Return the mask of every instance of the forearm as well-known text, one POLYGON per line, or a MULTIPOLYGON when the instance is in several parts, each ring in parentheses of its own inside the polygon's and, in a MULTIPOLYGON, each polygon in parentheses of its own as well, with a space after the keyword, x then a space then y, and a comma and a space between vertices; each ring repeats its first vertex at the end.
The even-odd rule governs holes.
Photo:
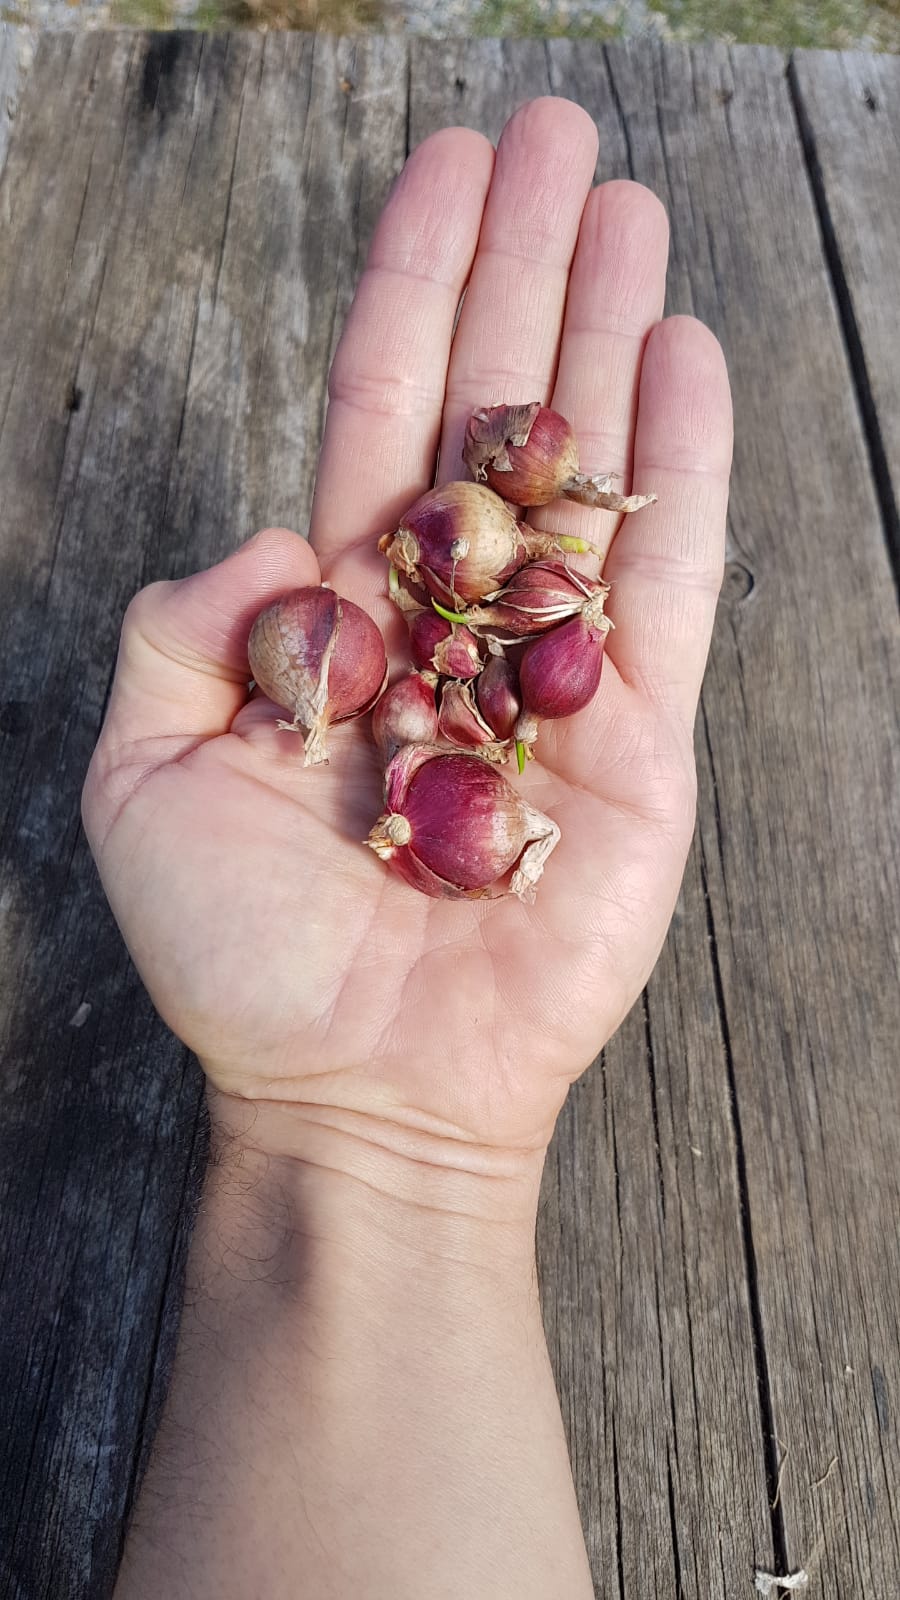
POLYGON ((338 1115, 339 1129, 314 1123, 301 1132, 304 1157, 262 1158, 242 1144, 211 1167, 192 1249, 178 1359, 170 1396, 127 1547, 115 1600, 189 1599, 346 1600, 546 1600, 551 1594, 586 1600, 593 1595, 539 1308, 533 1258, 533 1225, 539 1179, 539 1159, 474 1173, 430 1161, 431 1139, 403 1135, 404 1151, 359 1137, 353 1117, 338 1115))

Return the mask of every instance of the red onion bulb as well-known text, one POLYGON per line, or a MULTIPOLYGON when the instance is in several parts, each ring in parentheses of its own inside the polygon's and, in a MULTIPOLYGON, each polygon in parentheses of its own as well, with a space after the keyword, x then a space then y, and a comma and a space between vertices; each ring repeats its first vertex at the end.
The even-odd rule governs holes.
POLYGON ((605 592, 596 596, 580 615, 536 639, 526 647, 518 667, 523 709, 516 725, 515 736, 527 756, 532 754, 540 720, 564 718, 574 714, 589 704, 599 686, 606 637, 611 625, 602 612, 605 592))
POLYGON ((474 411, 468 420, 463 457, 474 478, 517 506, 539 507, 563 495, 584 505, 631 513, 657 500, 655 494, 623 496, 611 490, 613 474, 584 475, 580 472, 576 438, 570 423, 558 413, 535 402, 522 405, 499 405, 474 411))
POLYGON ((559 829, 552 820, 528 805, 496 769, 474 755, 440 753, 426 747, 402 749, 388 767, 385 780, 386 808, 366 840, 372 849, 412 886, 435 898, 480 898, 499 890, 499 880, 514 867, 510 889, 524 900, 532 899, 545 862, 560 838, 559 829))
POLYGON ((292 713, 292 721, 279 721, 277 726, 304 734, 305 765, 315 765, 327 761, 326 733, 330 726, 356 717, 371 708, 383 690, 387 675, 386 650, 379 628, 362 609, 325 586, 295 589, 263 610, 254 621, 248 644, 248 658, 253 679, 269 698, 292 713))
POLYGON ((472 608, 467 614, 471 626, 509 642, 543 632, 580 613, 596 594, 608 594, 609 586, 601 581, 587 577, 568 568, 562 561, 539 560, 531 562, 516 572, 492 602, 472 608))
POLYGON ((452 609, 495 592, 526 559, 526 544, 513 511, 489 489, 476 483, 454 481, 424 493, 405 514, 396 530, 380 539, 379 547, 394 567, 452 609))
POLYGON ((495 738, 501 741, 508 740, 512 737, 522 706, 517 669, 505 656, 492 653, 475 684, 476 699, 481 716, 492 730, 495 738))
POLYGON ((406 745, 434 742, 438 733, 438 720, 435 696, 438 675, 432 672, 412 672, 391 686, 379 700, 373 711, 372 724, 373 737, 385 761, 389 762, 400 748, 406 745))
POLYGON ((507 759, 509 741, 499 742, 492 728, 480 713, 470 684, 452 680, 443 687, 438 718, 438 735, 447 742, 469 750, 476 749, 483 758, 502 763, 507 759))
POLYGON ((477 640, 468 627, 448 622, 432 610, 417 612, 410 624, 410 645, 412 657, 416 666, 437 671, 440 675, 456 679, 467 680, 475 676, 481 669, 481 659, 477 640))

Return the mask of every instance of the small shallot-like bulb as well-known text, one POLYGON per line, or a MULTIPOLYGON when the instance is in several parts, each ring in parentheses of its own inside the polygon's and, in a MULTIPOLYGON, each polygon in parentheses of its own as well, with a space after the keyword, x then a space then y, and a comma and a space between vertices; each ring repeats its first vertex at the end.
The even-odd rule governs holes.
POLYGON ((586 506, 599 507, 616 512, 633 512, 657 500, 655 493, 625 496, 612 491, 613 472, 592 476, 581 473, 574 431, 568 421, 557 412, 536 402, 522 405, 499 405, 474 411, 468 420, 463 457, 476 482, 484 483, 517 506, 537 507, 564 496, 586 506))
POLYGON ((467 626, 450 623, 433 610, 417 612, 410 624, 410 645, 413 661, 419 667, 436 671, 443 676, 464 680, 472 679, 481 669, 481 658, 477 640, 467 626))
POLYGON ((592 699, 599 685, 606 639, 611 623, 603 614, 604 593, 597 595, 581 614, 538 638, 526 647, 519 665, 519 677, 523 708, 515 729, 518 763, 521 772, 525 759, 532 755, 540 720, 568 717, 583 709, 592 699))
POLYGON ((373 711, 372 724, 373 737, 385 761, 389 762, 400 748, 406 745, 417 745, 434 742, 438 733, 438 721, 435 693, 437 682, 437 673, 422 671, 408 674, 390 687, 378 701, 373 711))
POLYGON ((492 728, 480 713, 470 683, 454 681, 444 685, 438 717, 438 734, 444 740, 465 749, 477 749, 481 756, 492 761, 505 762, 508 751, 508 742, 502 743, 498 741, 492 728))
POLYGON ((451 482, 422 494, 405 515, 395 531, 383 536, 378 546, 395 568, 415 584, 423 585, 435 599, 455 608, 495 592, 526 559, 527 550, 523 532, 512 510, 487 487, 469 482, 451 482))
POLYGON ((498 771, 477 756, 439 752, 427 747, 402 749, 388 767, 385 780, 386 809, 369 834, 367 844, 412 886, 435 898, 479 898, 502 891, 499 881, 514 867, 510 889, 523 900, 532 900, 546 861, 561 836, 558 826, 548 817, 529 806, 498 771))
POLYGON ((472 626, 508 641, 526 637, 545 631, 578 614, 600 593, 607 594, 610 587, 601 581, 583 576, 558 561, 547 560, 532 562, 515 573, 493 601, 471 608, 467 615, 472 626))
POLYGON ((352 719, 370 709, 382 692, 388 676, 384 639, 375 623, 359 606, 338 596, 329 586, 294 589, 262 611, 253 622, 248 645, 249 668, 257 685, 274 702, 292 713, 292 721, 278 721, 277 727, 303 733, 306 766, 327 762, 326 734, 330 725, 352 719))
POLYGON ((512 738, 516 724, 522 708, 517 669, 505 656, 492 653, 475 684, 476 699, 479 711, 498 741, 506 741, 512 738))

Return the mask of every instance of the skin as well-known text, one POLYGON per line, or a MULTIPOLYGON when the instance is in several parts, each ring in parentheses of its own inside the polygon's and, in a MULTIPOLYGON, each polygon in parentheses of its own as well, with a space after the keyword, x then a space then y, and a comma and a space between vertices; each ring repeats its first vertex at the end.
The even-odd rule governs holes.
POLYGON ((310 538, 268 528, 210 571, 143 590, 127 610, 109 713, 85 783, 84 822, 121 931, 161 1015, 198 1056, 208 1077, 214 1157, 194 1246, 176 1378, 123 1566, 118 1595, 319 1596, 589 1596, 592 1592, 534 1288, 533 1230, 542 1161, 567 1090, 619 1024, 653 970, 677 896, 694 821, 693 723, 722 571, 732 420, 724 358, 711 332, 689 317, 662 318, 669 227, 659 200, 634 182, 593 185, 596 128, 576 105, 550 98, 529 103, 507 125, 497 151, 473 131, 445 129, 415 151, 388 199, 334 363, 310 538), (465 416, 478 403, 537 399, 573 421, 584 471, 617 470, 625 492, 657 491, 659 504, 624 520, 564 503, 534 514, 538 527, 583 535, 605 548, 611 632, 598 696, 577 718, 543 728, 521 792, 563 830, 532 907, 514 900, 440 902, 417 895, 360 844, 381 808, 380 773, 367 719, 333 730, 328 768, 304 769, 297 735, 277 731, 272 703, 246 694, 248 630, 256 613, 290 587, 326 580, 377 617, 399 668, 406 626, 385 597, 386 568, 374 541, 432 481, 460 476, 465 416))

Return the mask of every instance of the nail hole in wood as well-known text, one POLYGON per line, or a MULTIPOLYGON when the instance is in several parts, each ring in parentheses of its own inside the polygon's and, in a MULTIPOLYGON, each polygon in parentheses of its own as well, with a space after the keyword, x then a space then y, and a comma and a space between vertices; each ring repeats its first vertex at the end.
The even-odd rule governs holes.
POLYGON ((747 567, 739 562, 730 562, 726 565, 721 594, 722 601, 727 604, 739 604, 748 598, 753 592, 755 585, 754 577, 747 567))

